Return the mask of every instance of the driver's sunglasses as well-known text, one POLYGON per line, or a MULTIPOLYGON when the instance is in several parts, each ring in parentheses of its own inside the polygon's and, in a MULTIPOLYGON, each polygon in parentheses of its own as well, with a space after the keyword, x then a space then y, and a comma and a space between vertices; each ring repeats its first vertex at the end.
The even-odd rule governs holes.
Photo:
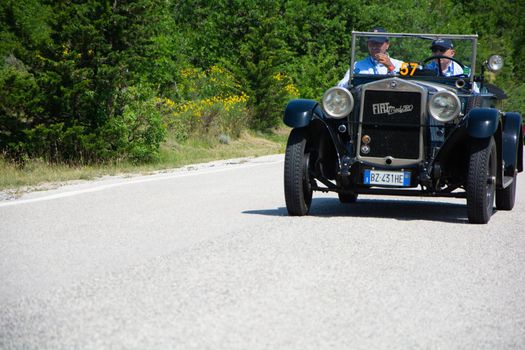
POLYGON ((433 53, 439 52, 443 53, 447 51, 449 49, 445 48, 442 48, 436 47, 431 49, 433 53))

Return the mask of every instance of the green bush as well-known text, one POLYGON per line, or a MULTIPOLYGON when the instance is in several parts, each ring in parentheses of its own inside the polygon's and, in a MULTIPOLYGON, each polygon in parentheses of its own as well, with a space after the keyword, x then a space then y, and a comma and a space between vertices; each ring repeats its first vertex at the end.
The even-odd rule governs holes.
POLYGON ((513 111, 521 113, 523 118, 525 118, 525 83, 515 85, 511 88, 506 91, 509 98, 504 101, 504 109, 508 111, 513 111))
POLYGON ((20 150, 23 154, 32 158, 41 158, 48 162, 61 163, 82 163, 91 161, 96 159, 100 159, 99 148, 100 150, 100 143, 97 139, 96 135, 89 132, 85 127, 77 125, 73 126, 67 126, 63 123, 45 125, 41 124, 28 129, 24 131, 26 137, 24 142, 19 143, 20 150))
POLYGON ((13 158, 19 157, 22 151, 20 147, 19 143, 24 136, 23 130, 27 128, 33 121, 34 111, 42 111, 39 107, 40 97, 37 84, 32 74, 28 72, 23 66, 17 67, 7 65, 0 69, 0 149, 9 156, 13 158))
POLYGON ((166 135, 166 128, 162 121, 160 111, 156 104, 156 101, 153 90, 144 86, 136 86, 124 89, 119 95, 117 102, 123 109, 122 114, 114 117, 104 126, 103 131, 104 136, 107 137, 108 143, 114 146, 118 152, 134 162, 147 162, 153 160, 158 159, 160 143, 163 141, 166 135))
POLYGON ((248 97, 245 94, 222 97, 218 96, 175 104, 172 100, 166 99, 160 101, 164 112, 164 119, 169 131, 177 141, 181 142, 186 140, 192 136, 210 136, 215 137, 221 134, 226 134, 235 139, 239 137, 242 131, 248 127, 249 113, 247 106, 248 97))
POLYGON ((94 130, 80 125, 67 125, 63 122, 45 125, 41 124, 25 130, 25 142, 21 142, 16 145, 18 151, 32 158, 41 158, 49 162, 64 163, 83 163, 104 162, 112 160, 129 160, 133 162, 147 162, 158 158, 160 143, 165 139, 166 129, 155 101, 152 90, 144 87, 139 86, 127 88, 120 92, 116 100, 117 106, 122 109, 122 113, 116 115, 100 127, 94 130))
POLYGON ((165 128, 153 97, 161 90, 169 90, 174 78, 172 75, 182 57, 170 53, 184 37, 171 35, 175 29, 170 18, 168 4, 161 0, 141 0, 110 3, 97 1, 55 2, 33 0, 18 2, 10 0, 0 5, 0 150, 11 158, 39 157, 52 162, 102 162, 121 159, 128 159, 138 163, 158 158, 159 146, 165 135, 165 128))
POLYGON ((248 127, 249 115, 247 104, 249 97, 240 89, 240 85, 231 72, 220 66, 216 65, 206 70, 194 68, 188 68, 181 70, 180 74, 182 78, 178 85, 176 101, 166 98, 158 100, 163 112, 165 123, 175 139, 181 142, 186 140, 190 137, 196 135, 217 137, 221 134, 226 134, 233 138, 238 138, 242 130, 248 127))

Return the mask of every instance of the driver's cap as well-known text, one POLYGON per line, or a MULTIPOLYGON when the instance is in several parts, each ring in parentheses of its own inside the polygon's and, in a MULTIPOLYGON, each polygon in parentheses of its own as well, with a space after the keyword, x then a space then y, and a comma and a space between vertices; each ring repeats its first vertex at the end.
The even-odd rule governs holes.
MULTIPOLYGON (((388 38, 385 36, 379 36, 375 37, 370 37, 369 36, 368 41, 371 41, 379 43, 383 43, 388 41, 388 38)), ((380 27, 375 27, 369 32, 386 33, 386 31, 384 28, 380 27)))
POLYGON ((430 49, 432 49, 436 47, 438 47, 446 49, 450 49, 454 47, 452 41, 449 39, 437 39, 433 41, 431 46, 430 49))

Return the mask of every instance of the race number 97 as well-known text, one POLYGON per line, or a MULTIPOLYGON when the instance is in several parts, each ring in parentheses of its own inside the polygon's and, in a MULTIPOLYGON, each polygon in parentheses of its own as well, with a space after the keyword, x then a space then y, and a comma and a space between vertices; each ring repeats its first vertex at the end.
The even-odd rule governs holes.
POLYGON ((399 73, 403 76, 413 76, 418 66, 418 63, 412 62, 403 62, 399 73))

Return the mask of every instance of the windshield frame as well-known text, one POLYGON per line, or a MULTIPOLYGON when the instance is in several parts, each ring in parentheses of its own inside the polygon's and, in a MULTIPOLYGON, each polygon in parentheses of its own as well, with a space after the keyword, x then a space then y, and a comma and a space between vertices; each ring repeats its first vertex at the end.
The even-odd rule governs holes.
POLYGON ((372 32, 352 31, 352 37, 350 70, 349 82, 351 82, 354 76, 354 69, 357 37, 385 37, 393 38, 414 37, 427 40, 448 39, 470 40, 472 45, 471 56, 471 73, 469 79, 471 86, 473 85, 476 66, 477 43, 478 35, 468 35, 446 34, 413 33, 400 33, 378 32, 372 32))

